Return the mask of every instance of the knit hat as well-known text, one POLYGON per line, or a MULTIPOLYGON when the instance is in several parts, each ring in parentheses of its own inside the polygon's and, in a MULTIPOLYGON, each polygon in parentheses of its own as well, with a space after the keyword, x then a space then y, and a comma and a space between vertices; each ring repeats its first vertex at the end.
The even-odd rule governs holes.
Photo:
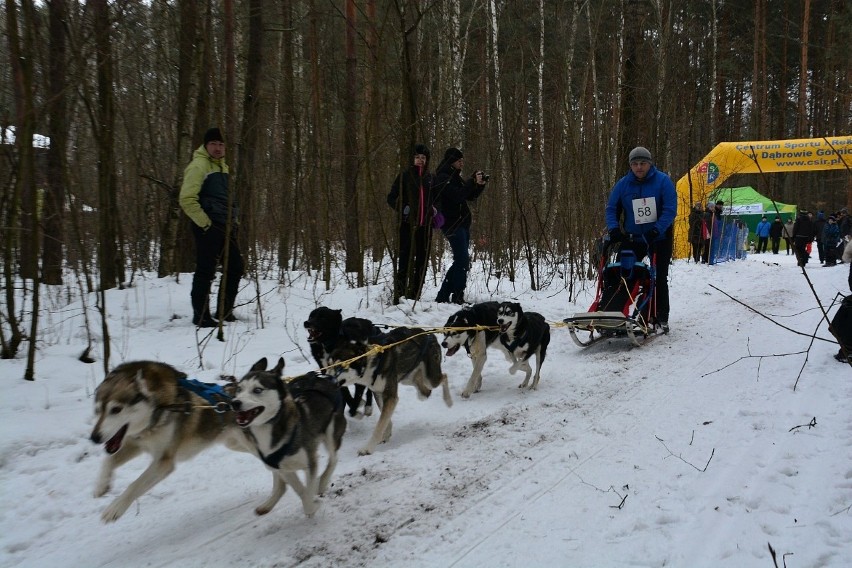
POLYGON ((428 161, 431 155, 429 147, 424 144, 419 143, 414 146, 413 152, 415 155, 420 154, 425 155, 428 161))
POLYGON ((642 160, 652 162, 652 157, 650 151, 644 147, 638 146, 629 152, 628 162, 638 161, 642 160))
POLYGON ((829 221, 836 221, 836 219, 834 215, 830 215, 828 218, 829 221))
POLYGON ((207 145, 209 142, 216 141, 224 143, 224 139, 219 128, 217 127, 211 127, 205 132, 204 139, 204 145, 207 145))
POLYGON ((444 157, 444 162, 451 163, 455 162, 463 157, 463 153, 460 149, 453 147, 449 147, 445 152, 444 157))

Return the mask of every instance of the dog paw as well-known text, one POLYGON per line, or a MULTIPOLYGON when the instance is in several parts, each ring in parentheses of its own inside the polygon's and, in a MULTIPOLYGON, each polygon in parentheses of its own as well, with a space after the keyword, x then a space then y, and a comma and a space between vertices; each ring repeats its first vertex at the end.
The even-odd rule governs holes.
POLYGON ((303 507, 306 517, 310 518, 314 516, 318 510, 320 506, 320 502, 315 500, 307 503, 303 503, 303 507))
POLYGON ((470 398, 471 394, 471 393, 467 391, 463 391, 461 394, 461 397, 466 399, 470 398))
POLYGON ((373 449, 367 446, 364 447, 358 450, 358 455, 361 456, 370 455, 373 453, 373 449))
POLYGON ((104 485, 97 485, 93 492, 93 497, 98 498, 104 496, 110 489, 110 484, 108 483, 104 485))
POLYGON ((117 521, 126 511, 129 506, 129 503, 125 504, 122 499, 116 499, 102 512, 101 518, 104 523, 111 523, 117 521))
POLYGON ((271 508, 263 506, 260 506, 255 509, 255 514, 259 516, 265 515, 266 514, 270 512, 271 508))

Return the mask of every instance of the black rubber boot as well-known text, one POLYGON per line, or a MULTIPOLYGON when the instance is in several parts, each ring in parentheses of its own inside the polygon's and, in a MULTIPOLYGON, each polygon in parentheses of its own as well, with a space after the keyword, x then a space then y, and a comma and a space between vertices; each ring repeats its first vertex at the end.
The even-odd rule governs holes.
POLYGON ((199 327, 208 328, 217 326, 219 324, 210 315, 207 298, 206 294, 202 296, 193 294, 191 298, 193 310, 193 324, 199 327))

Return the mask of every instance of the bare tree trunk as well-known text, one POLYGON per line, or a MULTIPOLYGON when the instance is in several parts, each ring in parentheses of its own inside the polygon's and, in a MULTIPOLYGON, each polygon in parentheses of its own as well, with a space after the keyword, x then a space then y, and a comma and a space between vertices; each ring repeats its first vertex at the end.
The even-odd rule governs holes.
POLYGON ((808 134, 808 116, 807 111, 808 87, 807 83, 808 71, 808 56, 811 0, 804 0, 803 6, 801 50, 800 77, 798 95, 798 113, 797 136, 805 138, 808 134))
POLYGON ((225 135, 228 140, 235 140, 234 136, 237 130, 236 93, 236 52, 234 43, 235 29, 234 0, 224 0, 223 4, 224 18, 224 48, 225 70, 225 91, 224 95, 225 107, 224 117, 225 135))
POLYGON ((280 102, 282 125, 282 143, 283 157, 281 186, 282 196, 279 221, 277 225, 278 239, 278 267, 287 268, 290 257, 290 248, 295 238, 293 227, 297 226, 295 211, 296 189, 297 185, 296 156, 297 149, 295 142, 298 119, 296 115, 299 104, 295 97, 295 80, 294 47, 297 33, 294 28, 293 15, 294 9, 292 0, 285 0, 281 5, 284 33, 282 48, 280 102))
POLYGON ((49 125, 50 146, 47 153, 47 188, 44 201, 43 225, 44 231, 42 266, 42 275, 44 283, 54 285, 63 284, 62 270, 64 262, 63 245, 64 241, 63 216, 65 205, 65 153, 67 145, 68 127, 66 96, 66 79, 67 65, 65 32, 64 27, 67 16, 67 0, 54 0, 48 3, 50 44, 49 79, 47 103, 47 110, 49 125))
POLYGON ((497 7, 495 0, 488 0, 491 39, 491 56, 494 74, 494 83, 495 109, 497 121, 497 134, 499 155, 502 155, 505 149, 504 114, 502 103, 501 86, 501 74, 498 44, 499 31, 497 7))
POLYGON ((179 5, 180 20, 179 27, 176 115, 176 140, 174 170, 177 174, 175 183, 167 189, 168 206, 166 212, 166 219, 162 230, 160 260, 158 267, 158 277, 164 277, 170 274, 180 272, 180 264, 177 256, 180 249, 178 242, 181 227, 185 225, 178 201, 181 183, 182 172, 192 151, 193 141, 192 121, 190 117, 190 103, 193 99, 193 78, 196 73, 195 60, 196 62, 195 45, 197 23, 199 16, 196 0, 180 0, 179 5))
MULTIPOLYGON (((26 185, 34 183, 34 158, 32 145, 34 126, 32 91, 32 58, 24 56, 23 42, 19 27, 18 11, 15 0, 6 0, 6 21, 15 105, 15 147, 18 160, 12 193, 8 201, 3 225, 4 241, 3 251, 4 257, 4 273, 6 297, 5 315, 9 322, 10 336, 8 341, 4 339, 2 347, 2 358, 6 359, 15 357, 23 339, 23 333, 15 312, 16 301, 15 294, 17 287, 15 280, 15 268, 17 261, 15 253, 16 247, 23 251, 23 243, 29 236, 21 234, 20 215, 22 194, 26 191, 33 193, 35 188, 26 189, 26 185)), ((31 343, 35 343, 35 338, 31 338, 31 343)))
POLYGON ((344 97, 344 196, 345 210, 346 272, 358 274, 358 286, 363 285, 363 257, 358 230, 359 221, 357 192, 358 170, 358 147, 357 78, 357 57, 355 45, 357 22, 355 0, 346 0, 346 26, 345 41, 346 63, 346 82, 347 88, 344 97))
MULTIPOLYGON (((96 117, 96 123, 92 125, 96 136, 98 160, 98 187, 99 255, 100 287, 104 290, 120 286, 123 281, 123 266, 122 257, 117 246, 118 235, 116 230, 119 217, 116 201, 117 187, 114 150, 115 146, 114 133, 115 115, 113 90, 113 64, 110 31, 109 7, 106 0, 90 0, 93 9, 96 50, 98 97, 98 111, 96 117)), ((104 339, 106 360, 108 360, 108 334, 104 333, 104 339)), ((106 332, 106 317, 103 323, 106 332)))

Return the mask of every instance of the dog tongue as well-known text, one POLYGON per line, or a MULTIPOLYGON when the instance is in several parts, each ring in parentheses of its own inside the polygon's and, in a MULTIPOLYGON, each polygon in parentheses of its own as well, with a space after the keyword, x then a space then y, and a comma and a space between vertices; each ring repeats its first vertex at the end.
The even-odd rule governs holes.
POLYGON ((108 454, 113 454, 119 450, 121 446, 124 436, 127 430, 127 425, 124 425, 112 438, 105 443, 105 448, 108 454))
POLYGON ((460 346, 455 346, 451 348, 448 348, 446 354, 448 357, 452 356, 459 350, 460 346))

